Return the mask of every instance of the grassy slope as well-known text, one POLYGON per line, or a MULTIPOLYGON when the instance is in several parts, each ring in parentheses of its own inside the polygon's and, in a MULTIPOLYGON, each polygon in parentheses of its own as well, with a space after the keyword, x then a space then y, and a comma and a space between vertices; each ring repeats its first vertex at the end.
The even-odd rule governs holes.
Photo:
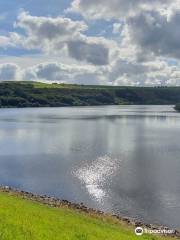
POLYGON ((0 107, 51 107, 74 106, 82 106, 105 105, 134 104, 171 104, 173 105, 180 102, 180 87, 123 87, 119 86, 115 87, 111 86, 76 85, 58 84, 47 84, 43 83, 33 82, 25 81, 27 82, 0 82, 0 107))
POLYGON ((0 192, 0 239, 3 240, 69 240, 133 240, 137 239, 148 240, 169 239, 171 238, 149 236, 148 234, 141 237, 136 237, 133 231, 133 229, 123 223, 121 224, 110 218, 106 218, 91 216, 71 209, 63 208, 53 208, 28 200, 23 199, 12 194, 0 192))

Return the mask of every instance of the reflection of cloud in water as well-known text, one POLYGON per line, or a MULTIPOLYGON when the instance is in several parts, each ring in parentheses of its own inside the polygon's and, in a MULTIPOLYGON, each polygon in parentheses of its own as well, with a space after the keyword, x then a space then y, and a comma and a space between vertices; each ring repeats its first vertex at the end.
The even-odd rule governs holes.
POLYGON ((118 168, 117 167, 118 163, 117 159, 113 159, 108 156, 103 156, 98 158, 90 164, 90 163, 80 168, 73 173, 85 186, 89 194, 98 201, 101 202, 106 196, 107 198, 107 188, 103 187, 109 180, 110 182, 110 178, 114 175, 118 168))

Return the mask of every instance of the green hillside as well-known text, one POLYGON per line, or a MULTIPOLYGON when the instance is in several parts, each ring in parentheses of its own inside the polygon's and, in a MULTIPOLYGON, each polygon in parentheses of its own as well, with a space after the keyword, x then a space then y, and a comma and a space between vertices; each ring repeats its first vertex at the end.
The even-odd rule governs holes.
POLYGON ((140 237, 137 237, 134 232, 134 228, 123 223, 117 221, 112 218, 93 215, 65 207, 55 208, 44 205, 31 200, 24 199, 20 196, 10 193, 0 192, 0 239, 3 240, 134 240, 139 239, 146 240, 177 239, 175 238, 170 238, 148 235, 145 234, 140 237))
POLYGON ((99 86, 77 85, 55 84, 49 84, 34 82, 0 82, 0 107, 50 107, 73 106, 82 106, 105 105, 134 104, 175 104, 180 101, 180 87, 125 87, 99 86))

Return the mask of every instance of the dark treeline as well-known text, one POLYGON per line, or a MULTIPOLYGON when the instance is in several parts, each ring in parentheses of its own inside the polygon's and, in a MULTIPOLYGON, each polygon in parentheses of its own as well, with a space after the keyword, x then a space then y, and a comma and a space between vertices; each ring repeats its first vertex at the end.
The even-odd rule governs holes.
POLYGON ((73 85, 57 84, 48 84, 28 82, 0 82, 0 107, 49 107, 72 106, 83 106, 102 105, 135 104, 175 104, 180 101, 180 87, 120 87, 98 86, 73 85))
POLYGON ((179 112, 180 112, 180 103, 179 103, 175 105, 175 110, 179 112))

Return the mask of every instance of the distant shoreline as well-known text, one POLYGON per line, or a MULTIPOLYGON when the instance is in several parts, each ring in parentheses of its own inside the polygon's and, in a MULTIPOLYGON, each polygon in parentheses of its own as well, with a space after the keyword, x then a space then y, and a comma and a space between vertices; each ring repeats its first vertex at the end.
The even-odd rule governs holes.
POLYGON ((0 108, 17 108, 40 107, 63 107, 98 106, 121 105, 174 105, 180 101, 180 87, 133 87, 113 86, 89 85, 55 84, 50 84, 34 82, 0 82, 0 108))
POLYGON ((41 108, 45 109, 50 108, 76 108, 80 107, 78 108, 95 107, 113 107, 118 106, 116 107, 121 106, 172 106, 172 109, 176 110, 176 112, 180 112, 179 111, 175 109, 175 104, 106 104, 108 105, 103 104, 101 105, 74 105, 70 106, 72 105, 64 106, 28 106, 24 107, 14 106, 15 107, 9 106, 11 107, 7 106, 1 107, 0 105, 0 109, 29 109, 27 108, 32 109, 36 109, 41 108))
MULTIPOLYGON (((150 224, 146 224, 141 221, 131 218, 127 217, 123 217, 116 215, 109 214, 95 209, 89 208, 82 203, 79 204, 70 202, 66 200, 61 200, 58 198, 52 197, 45 195, 41 195, 35 194, 28 192, 12 188, 8 186, 0 186, 0 192, 4 192, 13 195, 29 200, 41 203, 42 204, 52 207, 58 208, 63 207, 68 208, 82 212, 86 213, 91 215, 91 214, 104 217, 111 217, 121 222, 123 222, 130 226, 139 227, 145 228, 151 230, 159 230, 166 229, 164 230, 169 230, 171 229, 165 226, 161 226, 150 224)), ((167 236, 176 237, 180 237, 180 231, 175 229, 174 228, 174 233, 167 236)))

